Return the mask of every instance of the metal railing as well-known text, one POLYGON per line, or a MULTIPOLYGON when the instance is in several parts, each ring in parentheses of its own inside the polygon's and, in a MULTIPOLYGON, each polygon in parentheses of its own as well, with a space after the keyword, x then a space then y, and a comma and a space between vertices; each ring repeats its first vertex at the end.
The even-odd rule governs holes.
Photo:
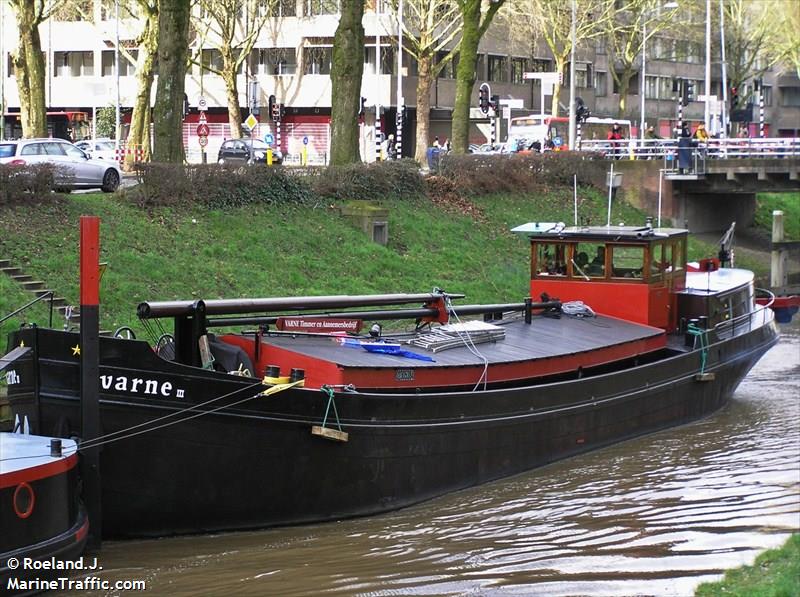
MULTIPOLYGON (((790 138, 746 138, 712 139, 702 142, 693 139, 693 149, 701 151, 707 159, 725 159, 748 158, 765 159, 800 158, 800 137, 790 138)), ((610 159, 621 159, 644 160, 662 159, 668 161, 677 157, 678 139, 626 139, 621 141, 601 140, 582 140, 579 146, 580 151, 589 152, 610 159)))
POLYGON ((23 312, 37 303, 46 299, 49 299, 49 327, 52 328, 53 323, 54 297, 54 293, 52 290, 48 290, 26 304, 5 316, 0 319, 0 324, 1 324, 18 314, 23 312))

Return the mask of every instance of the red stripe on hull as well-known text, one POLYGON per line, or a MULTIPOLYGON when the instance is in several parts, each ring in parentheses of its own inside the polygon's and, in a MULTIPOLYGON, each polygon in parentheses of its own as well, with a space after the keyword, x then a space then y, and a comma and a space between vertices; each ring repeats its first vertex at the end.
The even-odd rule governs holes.
POLYGON ((50 477, 59 475, 75 467, 78 461, 77 454, 72 455, 58 460, 57 461, 3 474, 0 474, 0 489, 15 486, 23 482, 31 482, 50 477))
MULTIPOLYGON (((267 365, 280 365, 282 375, 289 375, 291 368, 303 368, 306 373, 306 387, 319 387, 325 384, 331 385, 352 384, 361 389, 398 389, 424 387, 435 388, 473 385, 479 381, 483 371, 483 365, 457 366, 434 366, 418 367, 413 360, 409 360, 408 367, 343 367, 334 363, 270 345, 263 344, 257 371, 262 372, 267 365), (414 370, 412 379, 398 378, 397 370, 407 371, 414 370)), ((489 364, 488 383, 517 381, 576 371, 580 367, 586 368, 602 365, 658 350, 666 346, 666 335, 656 336, 626 343, 564 356, 522 360, 515 362, 489 364)))

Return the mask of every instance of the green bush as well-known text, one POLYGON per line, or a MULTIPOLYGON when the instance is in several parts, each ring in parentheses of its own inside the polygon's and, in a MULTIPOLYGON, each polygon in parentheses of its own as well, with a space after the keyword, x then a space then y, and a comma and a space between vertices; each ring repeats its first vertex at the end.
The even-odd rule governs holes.
POLYGON ((577 181, 579 185, 603 188, 605 172, 603 163, 580 154, 572 152, 547 152, 540 154, 518 155, 476 154, 464 155, 446 154, 441 157, 439 174, 452 182, 459 193, 474 196, 495 193, 505 193, 526 192, 533 190, 544 190, 552 186, 573 186, 573 175, 577 175, 577 181))
POLYGON ((9 205, 24 201, 39 200, 49 197, 54 186, 56 168, 51 164, 42 163, 23 166, 0 164, 0 205, 9 205))
POLYGON ((391 160, 369 164, 356 164, 313 169, 306 171, 312 181, 312 188, 317 195, 331 199, 382 200, 401 200, 408 197, 417 197, 425 195, 425 184, 415 160, 409 159, 391 160))
POLYGON ((235 167, 227 165, 208 164, 204 165, 181 165, 158 163, 142 163, 137 165, 138 186, 125 194, 140 207, 166 206, 189 203, 201 204, 213 208, 232 207, 255 203, 305 203, 312 201, 312 193, 308 184, 303 178, 292 174, 280 167, 268 167, 261 165, 235 167))

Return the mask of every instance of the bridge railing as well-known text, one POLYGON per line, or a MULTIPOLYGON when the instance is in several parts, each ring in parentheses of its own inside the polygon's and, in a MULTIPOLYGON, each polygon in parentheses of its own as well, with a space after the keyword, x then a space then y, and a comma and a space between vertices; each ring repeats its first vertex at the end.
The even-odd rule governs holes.
MULTIPOLYGON (((711 139, 706 142, 693 140, 693 154, 701 155, 706 159, 721 159, 754 158, 767 159, 800 157, 800 137, 791 138, 745 138, 711 139)), ((579 151, 589 152, 608 159, 659 160, 672 161, 677 160, 678 139, 625 139, 620 141, 604 140, 581 140, 579 151)))

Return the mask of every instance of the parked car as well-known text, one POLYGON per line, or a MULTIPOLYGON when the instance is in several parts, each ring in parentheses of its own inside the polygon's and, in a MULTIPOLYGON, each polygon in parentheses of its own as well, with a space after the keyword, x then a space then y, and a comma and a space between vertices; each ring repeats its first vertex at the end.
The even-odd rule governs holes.
MULTIPOLYGON (((263 141, 259 139, 230 139, 223 142, 220 148, 217 160, 219 164, 235 164, 258 163, 265 163, 267 150, 269 146, 263 141), (251 157, 251 148, 254 155, 254 157, 251 157)), ((273 147, 273 164, 281 164, 283 160, 283 153, 278 149, 273 147)))
POLYGON ((53 164, 56 168, 55 175, 55 189, 67 191, 81 189, 99 188, 108 193, 113 192, 118 188, 121 180, 121 171, 117 163, 92 158, 73 144, 61 139, 43 138, 39 139, 26 139, 0 142, 0 163, 21 166, 45 163, 53 164))
POLYGON ((75 146, 81 149, 91 157, 96 159, 100 159, 117 162, 118 158, 116 150, 116 144, 114 140, 106 138, 100 138, 96 139, 85 139, 75 143, 75 146))

